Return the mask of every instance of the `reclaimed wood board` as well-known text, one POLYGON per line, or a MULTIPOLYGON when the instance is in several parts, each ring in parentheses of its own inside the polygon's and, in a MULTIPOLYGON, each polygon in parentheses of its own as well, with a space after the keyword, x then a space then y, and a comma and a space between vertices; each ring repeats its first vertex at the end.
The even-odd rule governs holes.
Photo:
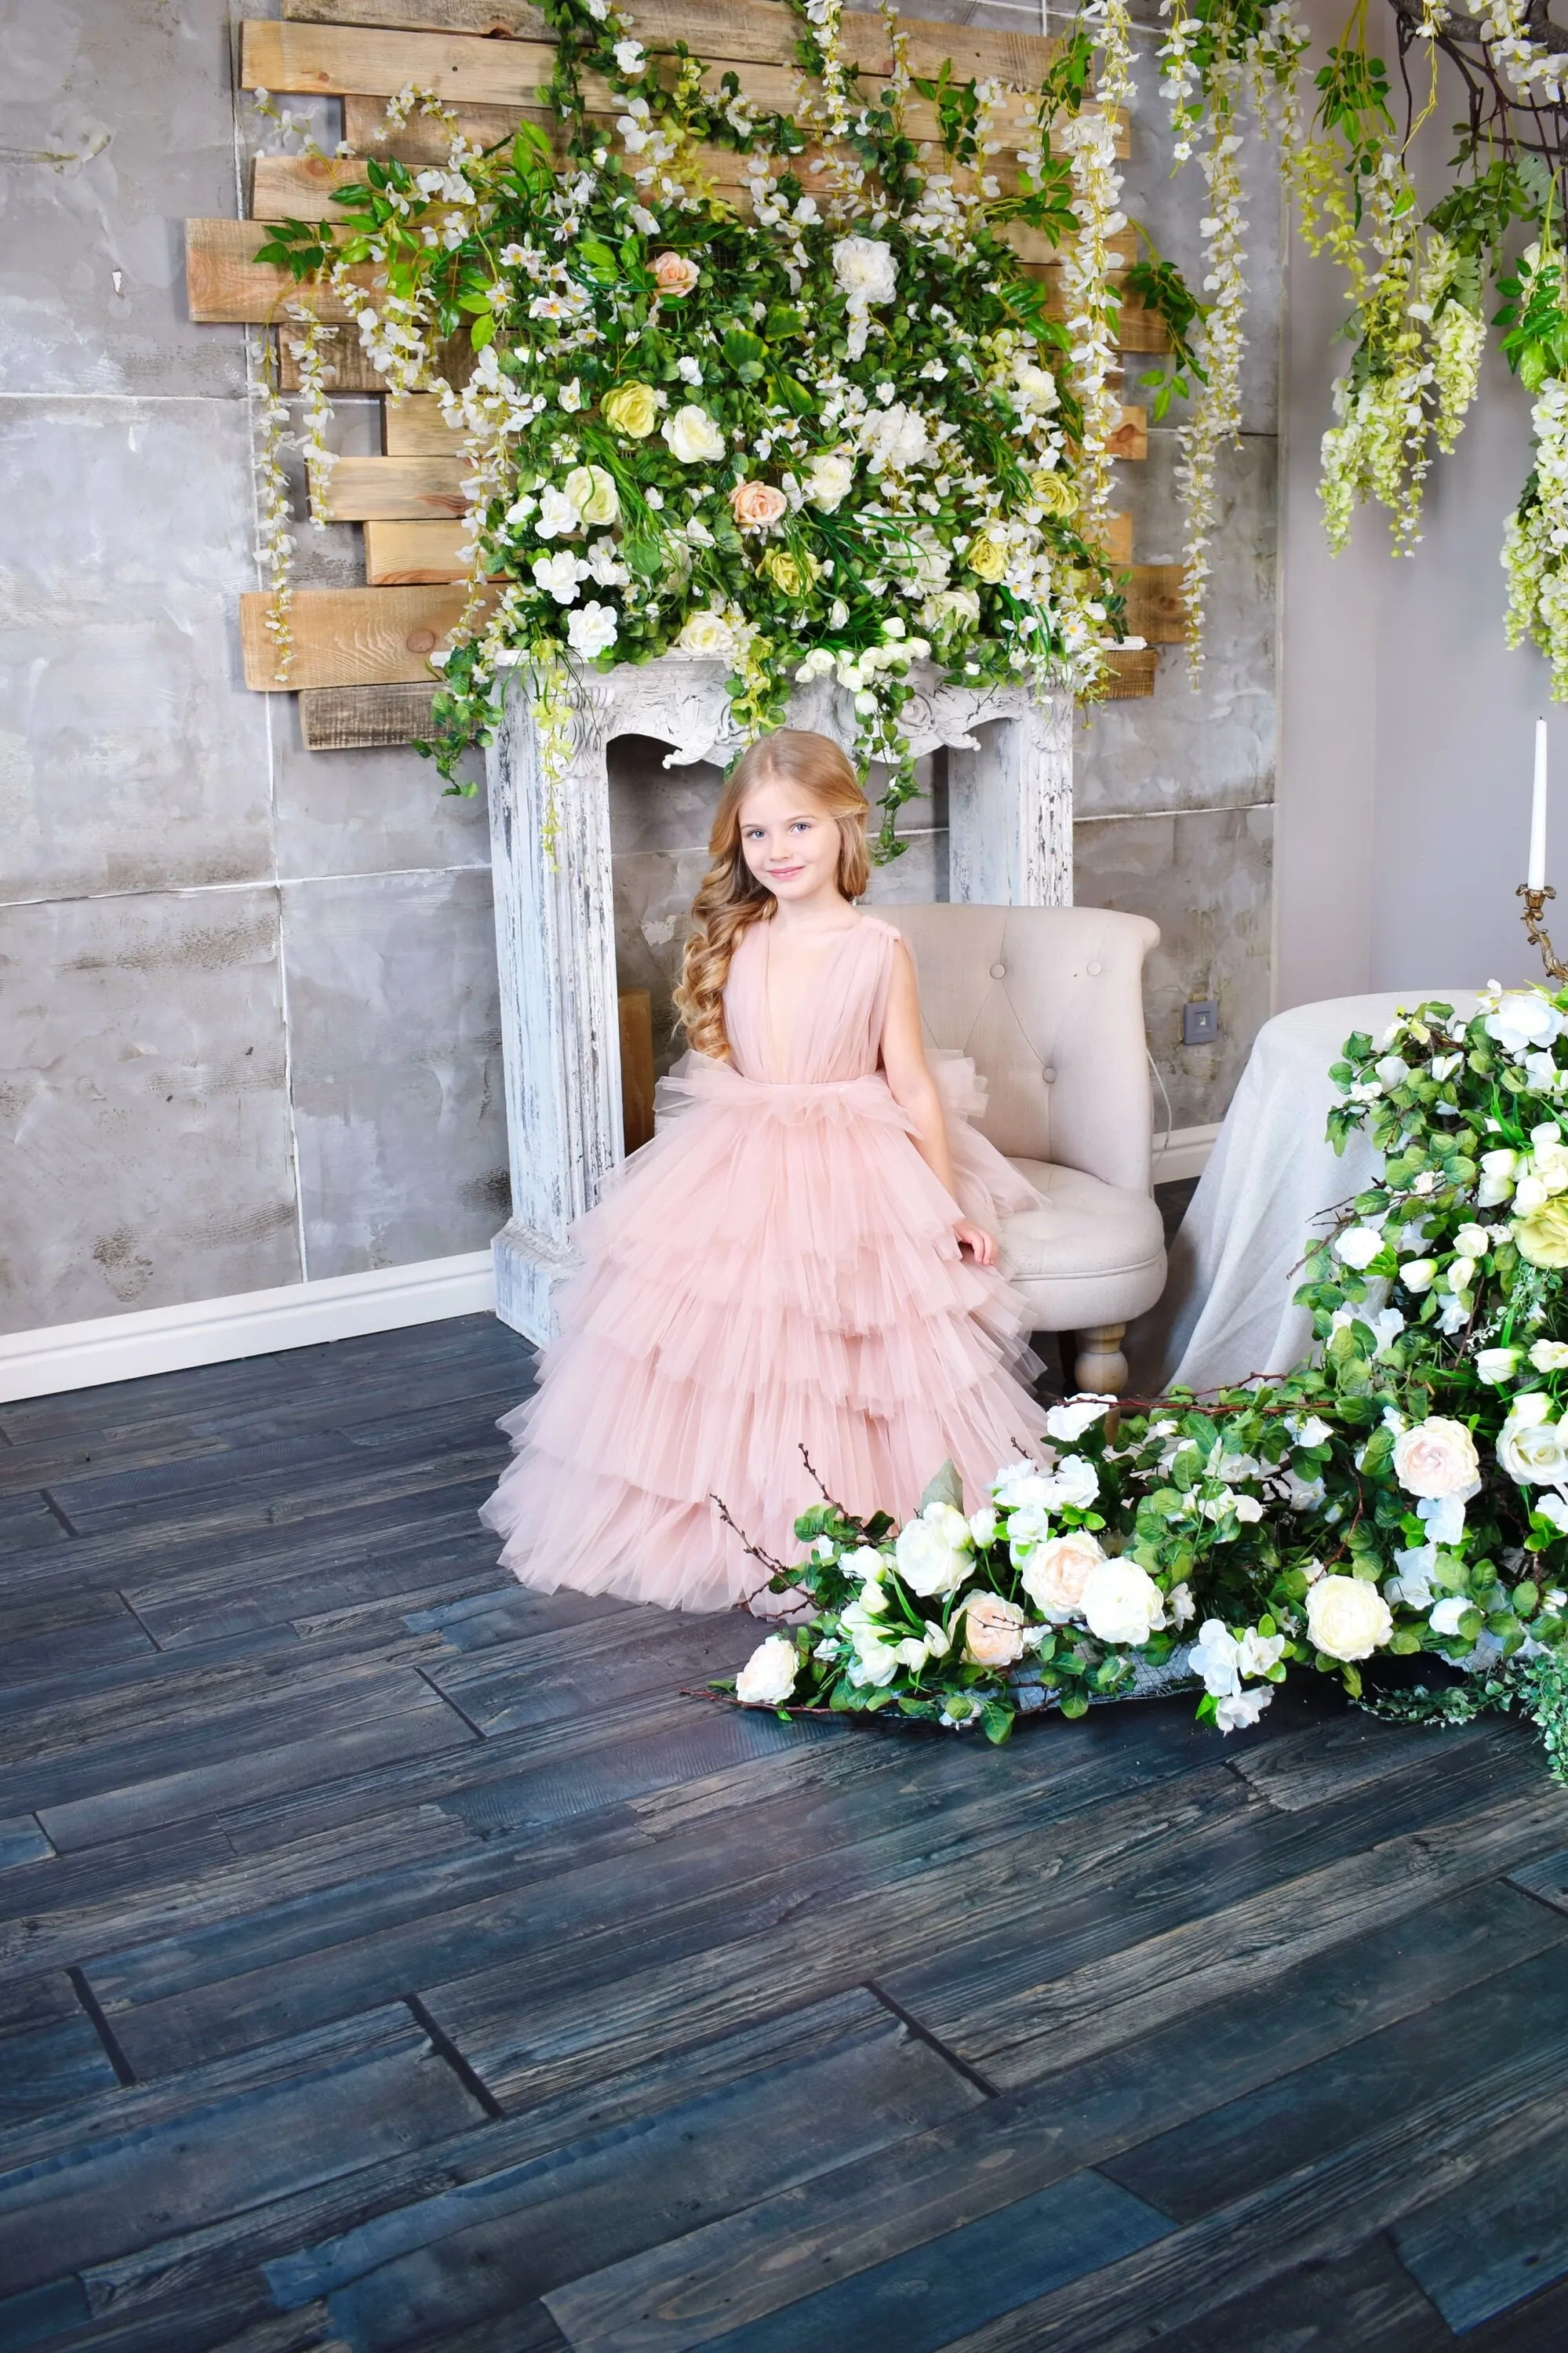
MULTIPOLYGON (((789 9, 760 0, 644 0, 636 16, 638 36, 653 53, 669 53, 679 42, 707 58, 730 62, 791 64, 800 35, 799 19, 789 9)), ((501 37, 544 43, 554 38, 548 20, 529 0, 284 0, 281 13, 285 20, 323 25, 375 26, 408 30, 501 37)), ((1038 85, 1049 69, 1059 43, 1037 33, 963 26, 963 59, 976 76, 991 75, 1025 88, 1038 85)), ((878 13, 845 13, 839 38, 844 57, 872 75, 891 75, 894 61, 885 26, 878 13)), ((901 15, 899 20, 912 72, 933 75, 953 55, 954 29, 947 23, 901 15)))
POLYGON ((287 679, 277 678, 275 648, 265 626, 271 601, 265 592, 246 592, 239 601, 246 683, 263 691, 391 684, 430 684, 429 655, 452 638, 465 602, 460 588, 439 586, 298 591, 290 608, 294 658, 287 679))
MULTIPOLYGON (((300 723, 304 747, 314 752, 403 744, 429 739, 431 728, 431 708, 436 688, 433 683, 306 690, 300 694, 300 723)), ((446 526, 419 525, 420 531, 445 530, 446 526)))

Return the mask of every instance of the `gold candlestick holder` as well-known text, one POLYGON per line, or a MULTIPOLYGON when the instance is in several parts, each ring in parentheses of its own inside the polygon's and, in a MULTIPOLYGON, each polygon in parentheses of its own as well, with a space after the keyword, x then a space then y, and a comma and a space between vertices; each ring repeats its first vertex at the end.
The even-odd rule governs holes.
POLYGON ((1546 974, 1557 982, 1568 981, 1568 968, 1556 959, 1550 935, 1542 922, 1546 902, 1555 899, 1555 892, 1552 885, 1535 889, 1527 884, 1518 887, 1516 894, 1525 902, 1522 918, 1528 940, 1540 949, 1546 974))

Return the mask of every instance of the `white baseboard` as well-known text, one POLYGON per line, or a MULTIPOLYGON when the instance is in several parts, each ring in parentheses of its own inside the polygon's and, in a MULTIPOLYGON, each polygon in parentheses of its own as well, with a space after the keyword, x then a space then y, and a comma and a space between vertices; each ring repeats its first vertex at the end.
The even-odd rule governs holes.
POLYGON ((487 1250, 427 1261, 0 1336, 0 1403, 13 1401, 494 1310, 493 1256, 487 1250))
POLYGON ((1220 1123, 1157 1134, 1154 1139, 1154 1181, 1157 1185, 1201 1177, 1220 1132, 1220 1123))

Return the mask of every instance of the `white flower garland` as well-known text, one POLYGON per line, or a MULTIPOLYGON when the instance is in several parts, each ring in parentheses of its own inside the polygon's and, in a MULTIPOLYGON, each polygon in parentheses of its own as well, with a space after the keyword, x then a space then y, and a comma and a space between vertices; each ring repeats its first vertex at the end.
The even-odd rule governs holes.
POLYGON ((1129 106, 1134 94, 1131 74, 1130 18, 1125 0, 1087 0, 1081 12, 1084 22, 1097 28, 1093 37, 1099 61, 1096 76, 1096 96, 1107 109, 1118 110, 1129 106))
POLYGON ((1203 663, 1202 633, 1211 543, 1216 512, 1214 480, 1216 456, 1223 442, 1239 446, 1241 429, 1240 379, 1245 295, 1239 158, 1242 140, 1234 124, 1240 95, 1240 63, 1228 58, 1216 63, 1210 79, 1211 140, 1200 164, 1208 185, 1209 211, 1202 222, 1207 264, 1202 289, 1212 301, 1202 336, 1206 378, 1178 436, 1180 456, 1176 474, 1186 514, 1184 591, 1189 670, 1195 686, 1203 663))
POLYGON ((264 627, 273 644, 275 682, 285 684, 292 669, 293 647, 291 632, 292 572, 294 550, 291 495, 281 456, 289 439, 290 413, 277 388, 269 351, 264 377, 249 388, 258 404, 255 470, 258 530, 256 554, 268 576, 269 602, 264 627))
POLYGON ((1558 377, 1544 382, 1531 413, 1535 442, 1535 501, 1527 511, 1516 512, 1507 524, 1501 560, 1508 580, 1507 641, 1511 649, 1530 638, 1549 660, 1552 699, 1568 700, 1568 386, 1558 377))
MULTIPOLYGON (((1527 9, 1520 0, 1478 0, 1473 13, 1483 28, 1483 38, 1494 60, 1520 97, 1556 105, 1563 101, 1568 58, 1547 49, 1531 37, 1527 28, 1527 9)), ((1447 9, 1433 10, 1429 0, 1427 12, 1434 16, 1433 32, 1446 19, 1447 9)))
POLYGON ((1119 206, 1121 180, 1115 163, 1113 128, 1103 115, 1078 114, 1059 134, 1068 157, 1073 186, 1072 209, 1079 225, 1077 234, 1063 252, 1062 280, 1073 388, 1082 409, 1081 472, 1084 530, 1088 537, 1103 527, 1110 511, 1112 463, 1108 444, 1120 421, 1120 404, 1110 381, 1120 362, 1117 344, 1120 306, 1109 290, 1110 238, 1127 224, 1119 206))
POLYGON ((299 305, 290 305, 290 316, 302 329, 297 336, 282 330, 299 370, 302 418, 298 444, 304 455, 309 512, 313 525, 320 530, 327 527, 331 477, 339 455, 327 445, 326 434, 332 415, 322 343, 336 336, 336 328, 323 327, 313 312, 299 305))

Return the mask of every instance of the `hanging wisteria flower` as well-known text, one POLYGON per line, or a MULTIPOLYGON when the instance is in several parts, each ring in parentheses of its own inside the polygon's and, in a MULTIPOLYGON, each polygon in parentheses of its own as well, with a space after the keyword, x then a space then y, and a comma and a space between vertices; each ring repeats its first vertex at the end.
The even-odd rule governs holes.
POLYGON ((1207 244, 1203 291, 1211 298, 1202 332, 1206 379, 1180 433, 1177 475, 1186 515, 1183 590, 1190 671, 1195 685, 1202 665, 1202 633, 1211 544, 1217 513, 1214 475, 1218 452, 1224 443, 1239 446, 1241 428, 1240 380, 1245 296, 1239 159, 1242 142, 1234 121, 1240 95, 1240 66, 1232 58, 1214 64, 1209 81, 1211 140, 1200 164, 1207 185, 1209 211, 1202 225, 1207 244))
POLYGON ((1120 403, 1113 390, 1119 306, 1110 286, 1111 240, 1127 224, 1119 206, 1120 177, 1115 164, 1113 128, 1103 116, 1078 115, 1060 135, 1072 173, 1072 207, 1079 230, 1064 255, 1062 280, 1073 386, 1082 415, 1080 491, 1086 533, 1103 531, 1109 512, 1112 474, 1109 442, 1120 421, 1120 403))

